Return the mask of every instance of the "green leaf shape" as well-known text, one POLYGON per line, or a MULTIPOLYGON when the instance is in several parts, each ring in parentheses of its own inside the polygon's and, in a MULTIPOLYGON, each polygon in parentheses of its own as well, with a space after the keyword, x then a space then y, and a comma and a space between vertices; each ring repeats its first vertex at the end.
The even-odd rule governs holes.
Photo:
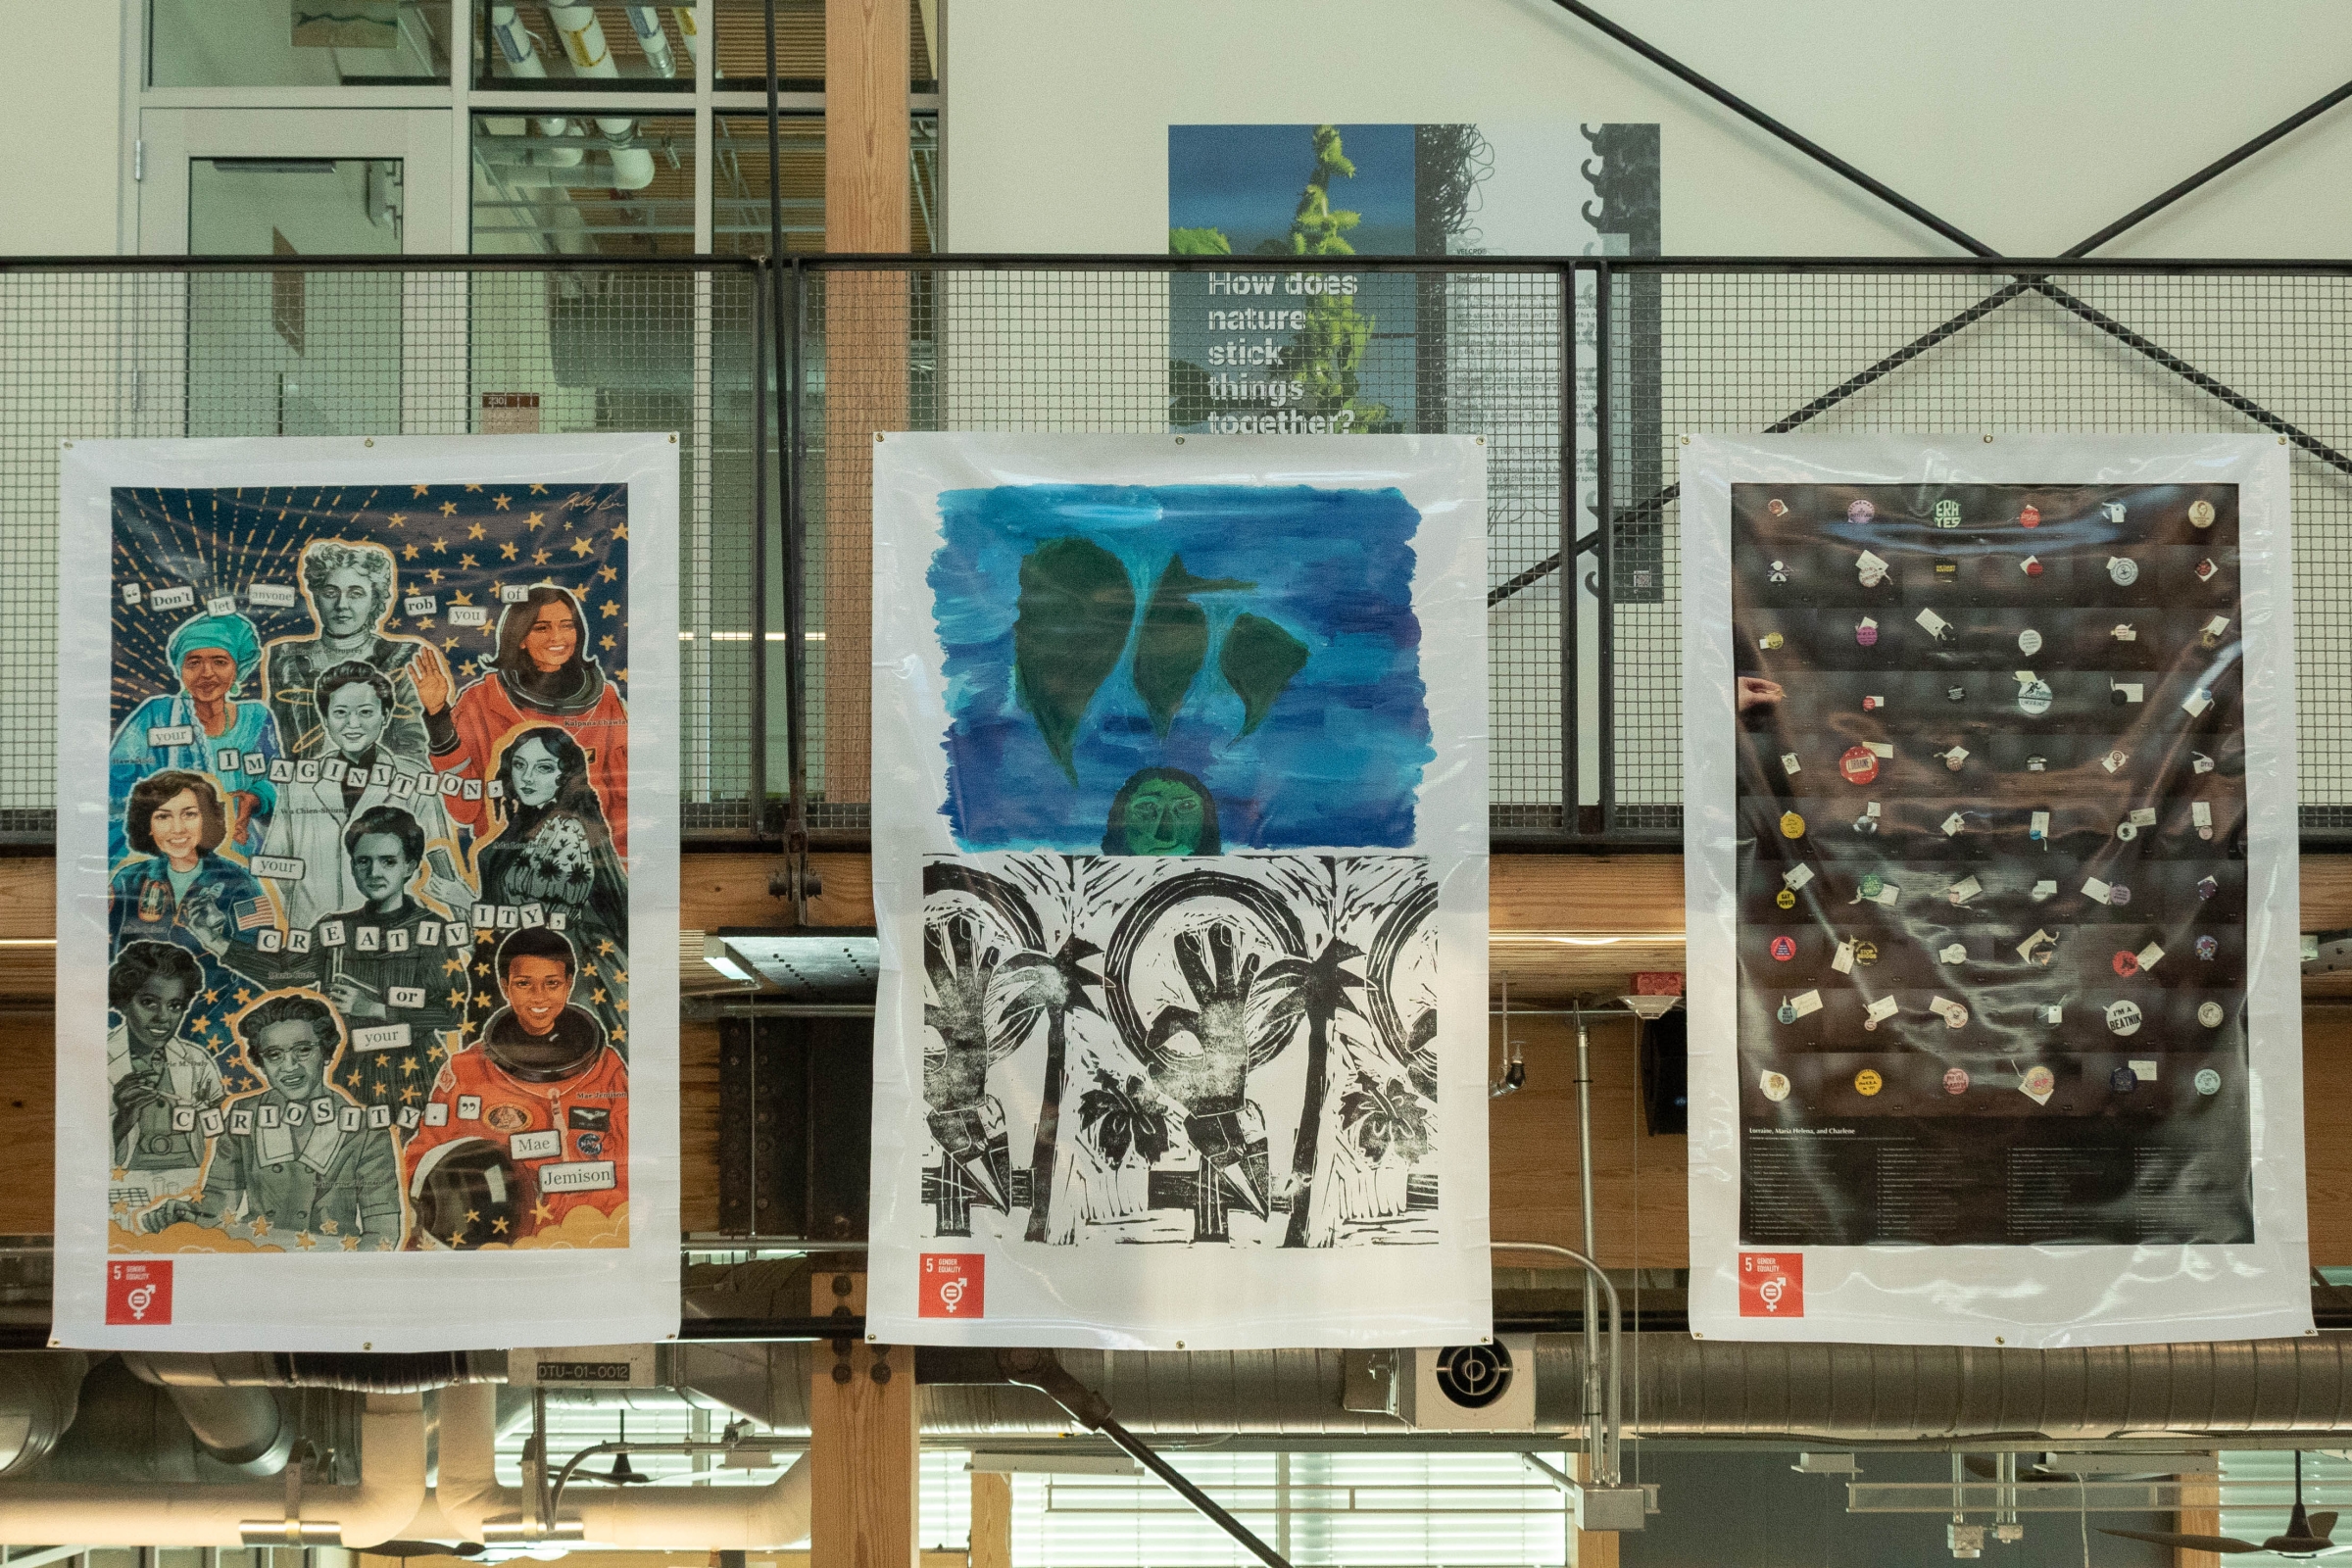
POLYGON ((1255 614, 1243 613, 1225 634, 1219 656, 1219 672, 1245 705, 1245 722, 1240 734, 1246 736, 1257 728, 1288 685, 1309 660, 1308 646, 1279 624, 1255 614))
POLYGON ((1190 574, 1177 555, 1162 574, 1146 609, 1135 659, 1134 682, 1138 695, 1144 700, 1157 737, 1164 741, 1187 693, 1206 661, 1208 636, 1206 612, 1191 600, 1198 593, 1249 590, 1255 582, 1233 579, 1204 579, 1190 574))
POLYGON ((1015 688, 1019 702, 1034 717, 1051 755, 1075 784, 1073 755, 1076 732, 1090 702, 1121 659, 1134 617, 1135 590, 1119 558, 1089 539, 1069 536, 1046 541, 1024 558, 1019 568, 1020 591, 1014 627, 1015 688))

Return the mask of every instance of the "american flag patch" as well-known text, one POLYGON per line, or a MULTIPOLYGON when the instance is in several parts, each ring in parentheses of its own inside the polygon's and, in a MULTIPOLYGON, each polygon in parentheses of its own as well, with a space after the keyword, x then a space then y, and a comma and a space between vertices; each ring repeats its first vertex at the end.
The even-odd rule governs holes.
POLYGON ((259 928, 275 926, 273 913, 265 898, 258 897, 239 902, 232 906, 238 931, 249 931, 259 928))

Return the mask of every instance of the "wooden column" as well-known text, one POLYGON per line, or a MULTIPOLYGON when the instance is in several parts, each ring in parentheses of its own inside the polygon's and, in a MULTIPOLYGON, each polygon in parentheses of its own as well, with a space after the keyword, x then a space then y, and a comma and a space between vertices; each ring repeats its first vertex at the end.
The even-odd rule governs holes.
POLYGON ((1011 1488, 1008 1474, 974 1472, 970 1479, 970 1523, 968 1543, 969 1568, 1011 1568, 1011 1488))
MULTIPOLYGON (((822 797, 827 803, 863 802, 870 793, 870 680, 872 579, 871 464, 874 433, 906 429, 908 418, 909 278, 894 270, 822 273, 814 319, 824 345, 826 424, 821 513, 812 507, 809 570, 822 584, 822 681, 818 735, 822 797)), ((826 0, 826 247, 836 253, 905 253, 909 247, 909 12, 905 0, 826 0)))
MULTIPOLYGON (((1576 1529, 1572 1511, 1567 1530, 1567 1568, 1620 1568, 1619 1534, 1612 1532, 1587 1532, 1576 1529)), ((1589 1478, 1589 1457, 1581 1451, 1571 1451, 1567 1456, 1569 1474, 1581 1481, 1589 1478)))
MULTIPOLYGON (((2217 1476, 2180 1476, 2180 1505, 2177 1512, 2174 1528, 2180 1534, 2217 1536, 2221 1534, 2220 1494, 2217 1476)), ((2174 1554, 2175 1568, 2221 1568, 2223 1560, 2221 1553, 2176 1547, 2174 1554)))
MULTIPOLYGON (((875 1346, 854 1339, 843 1353, 833 1341, 818 1342, 811 1371, 809 1462, 811 1486, 809 1568, 917 1568, 918 1497, 918 1431, 912 1348, 875 1346)), ((856 1316, 864 1313, 865 1275, 820 1269, 811 1277, 811 1314, 823 1318, 844 1305, 856 1316)))

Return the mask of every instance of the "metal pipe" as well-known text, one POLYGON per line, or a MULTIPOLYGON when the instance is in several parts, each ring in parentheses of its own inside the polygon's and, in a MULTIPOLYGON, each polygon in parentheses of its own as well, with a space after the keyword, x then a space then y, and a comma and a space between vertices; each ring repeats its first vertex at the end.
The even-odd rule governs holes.
POLYGON ((2082 257, 2162 210, 2170 206, 2340 104, 2352 97, 2352 82, 2348 82, 2282 121, 2072 247, 2065 254, 2070 257, 2082 257))
MULTIPOLYGON (((1591 1254, 1549 1244, 1490 1242, 1491 1252, 1531 1251, 1566 1257, 1583 1268, 1589 1282, 1597 1282, 1609 1304, 1608 1367, 1605 1411, 1606 1441, 1595 1453, 1592 1441, 1591 1399, 1585 1398, 1588 1456, 1597 1457, 1587 1475, 1594 1485, 1613 1486, 1621 1479, 1623 1342, 1622 1306, 1617 1290, 1591 1254)), ((1583 1382, 1589 1390, 1594 1357, 1592 1334, 1593 1312, 1588 1307, 1585 1321, 1583 1382)))
POLYGON ((1981 256, 1993 256, 1995 251, 1921 206, 1604 17, 1579 0, 1553 0, 1554 4, 1762 129, 1964 249, 1981 256))
MULTIPOLYGON (((1596 1214, 1592 1176, 1590 1044, 1589 1027, 1580 1008, 1573 1010, 1577 1056, 1576 1086, 1578 1113, 1578 1142, 1583 1255, 1596 1256, 1596 1214)), ((1603 1445, 1596 1430, 1599 1411, 1597 1352, 1598 1348, 1597 1296, 1598 1270, 1588 1269, 1584 1278, 1583 1328, 1587 1356, 1582 1404, 1586 1419, 1586 1446, 1591 1466, 1587 1473, 1602 1480, 1610 1480, 1600 1463, 1603 1445)))
POLYGON ((769 392, 770 370, 766 326, 771 306, 767 290, 756 273, 752 289, 753 341, 752 371, 754 489, 750 535, 751 576, 749 695, 752 723, 747 754, 746 802, 749 829, 756 837, 765 825, 768 681, 765 625, 766 540, 769 506, 769 392))
MULTIPOLYGON (((1580 412, 1577 270, 1565 267, 1559 272, 1560 304, 1559 414, 1556 434, 1558 541, 1552 564, 1575 558, 1580 522, 1580 412)), ((1559 618, 1560 741, 1561 747, 1561 832, 1574 836, 1581 830, 1581 608, 1572 571, 1562 574, 1559 618)), ((1518 591, 1506 584, 1489 591, 1490 608, 1518 591)))
MULTIPOLYGON (((1615 736, 1614 563, 1612 514, 1614 482, 1613 311, 1611 272, 1604 267, 1595 272, 1595 389, 1597 522, 1598 526, 1597 657, 1600 674, 1598 685, 1596 791, 1600 831, 1605 835, 1615 827, 1615 736)), ((1564 586, 1570 594, 1576 591, 1573 571, 1564 586)))

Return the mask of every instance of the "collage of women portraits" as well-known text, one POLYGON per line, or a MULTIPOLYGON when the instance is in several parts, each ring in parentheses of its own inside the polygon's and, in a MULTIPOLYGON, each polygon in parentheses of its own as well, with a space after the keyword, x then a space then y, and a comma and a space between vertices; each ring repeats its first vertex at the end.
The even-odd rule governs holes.
POLYGON ((628 1246, 627 485, 436 484, 113 490, 107 933, 110 1250, 123 1253, 628 1246))

